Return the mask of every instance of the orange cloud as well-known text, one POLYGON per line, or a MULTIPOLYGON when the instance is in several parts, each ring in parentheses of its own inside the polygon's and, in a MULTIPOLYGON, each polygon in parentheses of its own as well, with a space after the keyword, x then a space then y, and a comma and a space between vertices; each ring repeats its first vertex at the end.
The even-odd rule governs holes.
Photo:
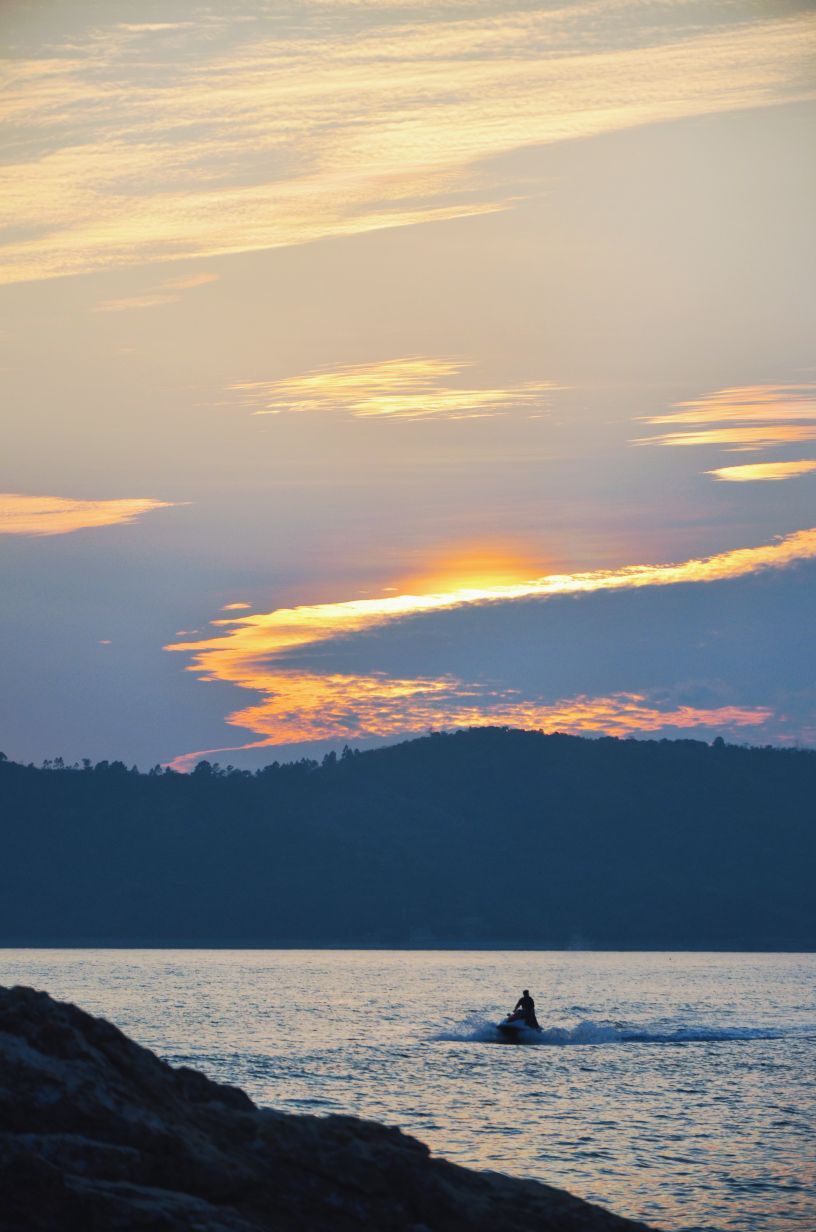
MULTIPOLYGON (((816 557, 816 527, 767 544, 673 564, 635 565, 619 569, 548 575, 526 581, 494 582, 476 577, 454 589, 295 607, 213 621, 224 630, 206 640, 175 642, 165 649, 193 654, 190 669, 206 680, 225 682, 261 693, 262 702, 229 715, 227 722, 264 734, 260 745, 368 735, 396 735, 440 724, 466 726, 487 722, 535 726, 560 726, 565 730, 657 730, 661 726, 725 725, 766 721, 767 712, 758 708, 705 710, 683 707, 671 712, 649 707, 641 695, 620 694, 611 699, 577 699, 549 704, 445 677, 398 679, 379 674, 351 675, 286 669, 286 654, 373 629, 406 617, 488 603, 611 590, 726 580, 816 557)), ((197 757, 190 753, 175 763, 197 757)))
POLYGON ((757 463, 717 468, 706 472, 719 480, 731 482, 778 481, 797 477, 816 470, 816 459, 770 463, 757 463))
MULTIPOLYGON (((549 703, 519 697, 514 691, 499 692, 451 678, 433 679, 397 679, 373 676, 319 675, 294 671, 264 678, 265 699, 260 703, 229 715, 229 724, 258 733, 261 739, 230 748, 234 751, 329 739, 355 740, 373 737, 397 737, 438 728, 461 728, 498 725, 579 734, 631 735, 677 729, 761 726, 773 716, 766 707, 656 708, 643 694, 623 693, 597 697, 582 695, 549 703)), ((185 753, 169 763, 176 770, 187 771, 204 756, 229 750, 222 748, 185 753)))
POLYGON ((43 536, 64 534, 89 528, 128 523, 152 510, 172 507, 173 503, 150 499, 78 500, 58 497, 0 493, 0 534, 35 535, 43 536))
POLYGON ((551 382, 528 383, 502 388, 456 388, 443 383, 473 366, 469 361, 420 357, 410 357, 359 365, 312 371, 301 376, 273 381, 238 382, 229 387, 242 404, 261 414, 339 411, 357 417, 382 417, 413 419, 428 417, 468 418, 478 415, 502 413, 514 408, 538 405, 545 394, 559 387, 551 382))
POLYGON ((728 551, 717 555, 677 563, 627 566, 617 569, 546 575, 535 579, 495 584, 475 578, 451 591, 393 595, 387 597, 285 608, 214 622, 230 630, 208 641, 173 643, 167 649, 192 652, 195 656, 194 670, 205 670, 207 678, 242 683, 240 663, 256 664, 257 660, 361 631, 411 615, 493 602, 693 582, 709 582, 744 576, 768 568, 779 568, 816 556, 816 527, 793 533, 770 544, 728 551))
POLYGON ((643 422, 654 425, 701 425, 696 428, 658 434, 637 439, 634 443, 642 445, 681 446, 724 446, 730 451, 747 451, 816 439, 816 386, 785 384, 725 388, 695 400, 680 402, 668 413, 643 418, 643 422))
POLYGON ((707 709, 684 706, 664 711, 655 707, 642 694, 620 693, 604 697, 579 696, 550 703, 522 698, 514 691, 497 691, 451 678, 433 679, 394 679, 375 676, 318 675, 307 673, 290 673, 264 681, 268 695, 261 704, 240 710, 228 717, 231 724, 266 736, 256 747, 325 739, 399 736, 440 726, 463 727, 495 724, 571 732, 601 732, 618 735, 669 728, 760 725, 772 715, 765 707, 722 707, 707 709))

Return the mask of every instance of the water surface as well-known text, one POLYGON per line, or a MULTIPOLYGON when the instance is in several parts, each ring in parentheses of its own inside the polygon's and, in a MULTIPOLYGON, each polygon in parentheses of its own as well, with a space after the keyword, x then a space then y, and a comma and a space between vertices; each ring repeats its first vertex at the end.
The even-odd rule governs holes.
POLYGON ((202 950, 88 950, 0 950, 0 984, 29 983, 105 1016, 163 1057, 244 1087, 257 1102, 293 1112, 351 1113, 398 1125, 457 1163, 539 1179, 674 1232, 814 1232, 816 1218, 816 955, 202 950), (544 1035, 536 1046, 504 1045, 492 1025, 525 987, 532 990, 544 1035))

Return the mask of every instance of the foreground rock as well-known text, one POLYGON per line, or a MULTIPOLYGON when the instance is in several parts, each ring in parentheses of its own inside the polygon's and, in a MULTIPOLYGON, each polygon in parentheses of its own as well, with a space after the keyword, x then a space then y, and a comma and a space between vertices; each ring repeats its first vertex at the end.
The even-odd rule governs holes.
POLYGON ((214 1083, 192 1069, 170 1067, 106 1022, 28 988, 0 989, 0 1231, 5 1232, 105 1232, 109 1229, 145 1232, 260 1232, 264 1230, 420 1232, 455 1229, 465 1232, 522 1232, 527 1228, 563 1232, 643 1232, 644 1226, 618 1217, 545 1185, 470 1171, 430 1157, 426 1147, 395 1130, 349 1117, 312 1118, 257 1109, 243 1091, 214 1083))

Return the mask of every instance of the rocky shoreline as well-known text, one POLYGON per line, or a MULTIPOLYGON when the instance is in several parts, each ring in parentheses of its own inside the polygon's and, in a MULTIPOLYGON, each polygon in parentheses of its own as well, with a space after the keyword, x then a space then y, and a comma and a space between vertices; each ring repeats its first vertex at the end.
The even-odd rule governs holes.
POLYGON ((547 1185, 466 1169, 431 1156, 425 1146, 395 1129, 345 1116, 294 1116, 256 1107, 243 1091, 213 1082, 191 1068, 173 1068, 104 1020, 30 988, 0 989, 0 1232, 304 1232, 444 1232, 448 1229, 476 1232, 648 1232, 645 1225, 624 1219, 547 1185))

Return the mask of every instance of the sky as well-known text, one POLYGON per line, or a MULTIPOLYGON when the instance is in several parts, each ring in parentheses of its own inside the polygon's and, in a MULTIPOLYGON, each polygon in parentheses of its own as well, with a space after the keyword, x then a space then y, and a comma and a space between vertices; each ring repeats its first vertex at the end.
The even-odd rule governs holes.
POLYGON ((17 760, 102 758, 189 770, 200 757, 244 767, 484 723, 583 733, 816 746, 816 264, 813 234, 816 7, 810 0, 557 0, 542 2, 340 0, 6 0, 1 9, 3 158, 0 162, 0 402, 1 749, 17 760))

